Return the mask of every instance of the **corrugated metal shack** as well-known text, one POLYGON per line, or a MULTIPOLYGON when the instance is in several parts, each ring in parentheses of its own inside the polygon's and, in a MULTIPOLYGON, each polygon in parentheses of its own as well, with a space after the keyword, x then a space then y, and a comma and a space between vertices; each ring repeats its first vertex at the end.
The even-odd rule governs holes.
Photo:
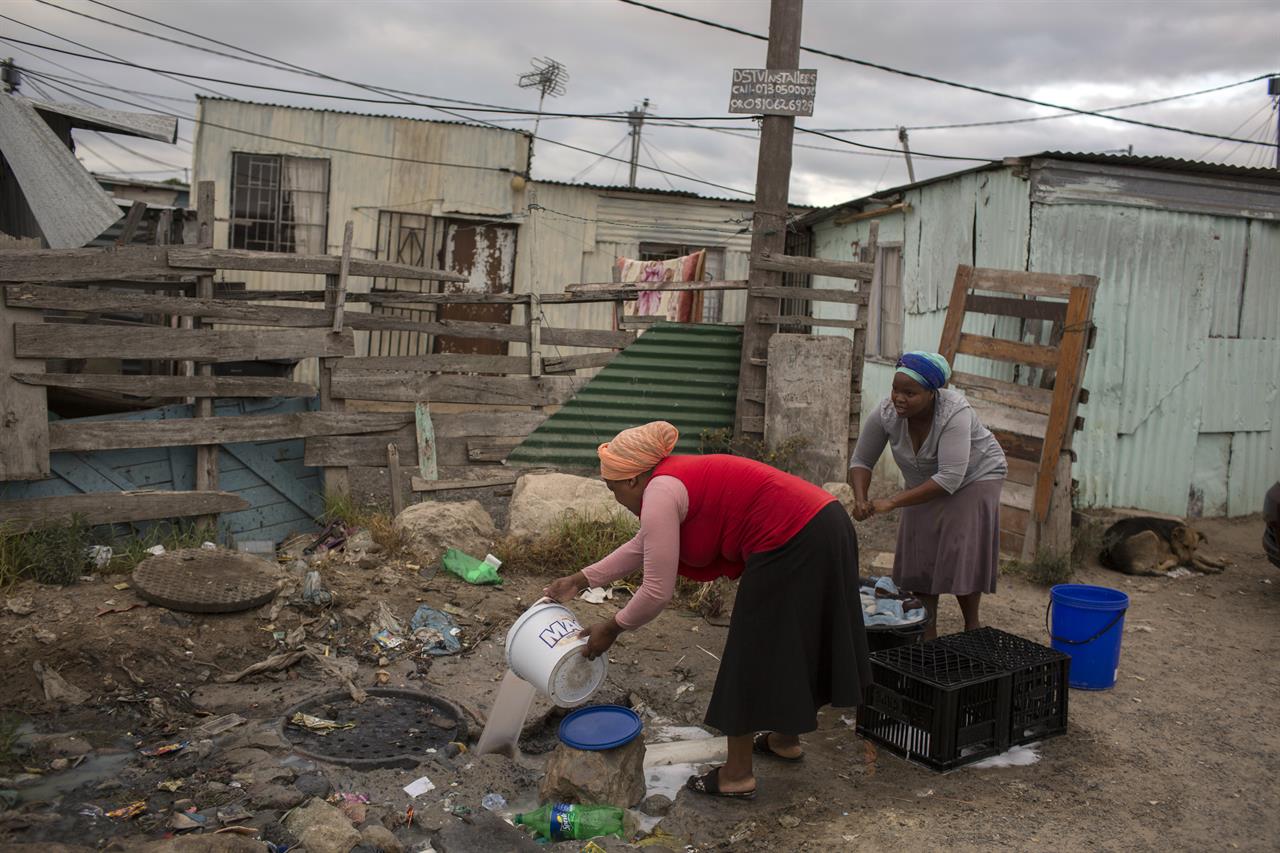
MULTIPOLYGON (((216 182, 217 216, 214 246, 289 252, 338 252, 345 218, 355 220, 353 256, 450 269, 471 275, 470 289, 517 293, 558 294, 571 282, 611 282, 617 256, 661 258, 707 248, 707 275, 716 279, 746 279, 750 237, 751 202, 675 192, 529 180, 532 138, 527 132, 462 123, 289 107, 215 98, 199 98, 193 179, 216 182)), ((413 356, 441 350, 441 342, 423 333, 357 331, 356 352, 372 356, 413 356)), ((609 329, 615 324, 612 304, 544 305, 545 324, 558 328, 609 329)), ((743 293, 707 293, 706 321, 742 322, 743 293)), ((435 317, 506 323, 519 320, 504 306, 450 306, 435 317)), ((316 289, 324 284, 263 273, 236 274, 250 290, 316 289)), ((418 290, 418 283, 351 278, 352 292, 380 289, 418 290)), ((372 310, 430 320, 434 311, 377 306, 372 310)), ((485 353, 522 355, 525 345, 497 342, 485 353)), ((580 354, 580 347, 559 346, 554 355, 580 354)), ((312 378, 305 365, 299 378, 312 378)))
MULTIPOLYGON (((1090 393, 1084 430, 1076 435, 1078 506, 1130 506, 1179 515, 1241 515, 1259 511, 1263 494, 1280 473, 1280 172, 1151 157, 1047 153, 986 165, 893 189, 810 214, 802 221, 812 229, 815 257, 853 260, 873 218, 880 222, 876 280, 872 282, 863 415, 888 393, 894 359, 904 349, 937 349, 957 264, 1063 274, 1093 274, 1100 278, 1094 317, 1098 330, 1083 384, 1090 393)), ((1031 340, 1041 331, 1011 318, 987 322, 985 330, 971 317, 964 330, 1031 340)), ((961 356, 956 369, 992 375, 992 363, 961 356)), ((815 277, 813 287, 841 287, 849 284, 815 277)), ((852 307, 820 305, 826 317, 852 307)), ((997 378, 1027 382, 1034 378, 1009 372, 997 378)))

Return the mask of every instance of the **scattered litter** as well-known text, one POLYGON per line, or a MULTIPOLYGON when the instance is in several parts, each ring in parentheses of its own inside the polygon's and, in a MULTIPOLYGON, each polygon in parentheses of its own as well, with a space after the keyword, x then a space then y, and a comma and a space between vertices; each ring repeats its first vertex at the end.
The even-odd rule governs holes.
POLYGON ((371 638, 382 648, 388 650, 393 650, 404 644, 405 641, 401 638, 393 635, 390 631, 384 629, 375 633, 371 638))
POLYGON ((233 683, 249 676, 266 672, 277 671, 288 669, 306 657, 309 652, 296 650, 273 655, 236 673, 218 676, 214 680, 219 683, 233 683))
POLYGON ((250 540, 236 542, 235 547, 237 551, 257 555, 269 559, 274 559, 276 554, 276 550, 274 542, 267 540, 250 540))
POLYGON ((128 820, 138 816, 146 812, 146 800, 139 800, 113 810, 105 812, 105 816, 109 818, 124 820, 128 820))
POLYGON ((1194 576, 1197 574, 1183 566, 1179 566, 1165 573, 1168 578, 1178 579, 1194 576))
POLYGON ((411 797, 415 798, 435 789, 435 785, 426 775, 415 780, 408 785, 404 786, 403 790, 411 797))
POLYGON ((353 823, 359 825, 367 819, 367 806, 370 802, 369 796, 363 793, 343 792, 335 792, 327 800, 330 804, 334 805, 348 817, 353 823))
POLYGON ((443 567, 448 571, 458 576, 469 583, 478 585, 491 584, 502 584, 502 578, 498 575, 496 567, 491 563, 477 559, 459 550, 450 548, 446 550, 442 560, 443 567))
POLYGON ((104 810, 95 804, 82 804, 82 806, 78 812, 79 816, 85 816, 95 819, 105 816, 104 810))
POLYGON ((498 811, 507 808, 507 802, 505 798, 499 794, 495 793, 487 793, 482 799, 481 803, 482 807, 489 811, 498 811))
POLYGON ((370 618, 369 632, 371 637, 383 632, 395 635, 400 635, 404 633, 404 627, 385 602, 379 602, 376 612, 370 618))
POLYGON ((331 592, 324 588, 319 571, 314 570, 307 572, 304 580, 302 598, 304 603, 320 606, 325 606, 331 604, 333 600, 333 596, 331 592))
POLYGON ((340 723, 299 712, 293 715, 290 719, 291 724, 308 730, 320 736, 326 736, 330 731, 354 728, 355 722, 340 723))
POLYGON ((593 604, 600 604, 607 600, 611 600, 613 596, 614 590, 613 586, 607 589, 603 587, 592 587, 583 591, 578 597, 583 600, 593 604))
POLYGON ((419 607, 412 618, 411 625, 414 639, 422 644, 422 652, 429 655, 436 656, 453 654, 461 650, 461 643, 458 637, 461 631, 447 614, 424 604, 419 607))
POLYGON ((247 820, 252 817, 252 813, 242 806, 237 804, 232 804, 223 808, 219 808, 216 813, 219 823, 225 825, 237 823, 247 820))
POLYGON ((172 779, 163 781, 157 783, 157 789, 167 791, 171 793, 175 792, 182 788, 184 784, 184 781, 180 779, 172 779))
POLYGON ((201 544, 200 548, 204 550, 217 550, 218 546, 214 542, 206 541, 201 544))
POLYGON ((700 645, 696 645, 697 648, 714 659, 718 662, 721 660, 720 657, 711 652, 700 645))
POLYGON ((89 546, 86 553, 89 560, 97 570, 102 570, 107 568, 113 558, 113 550, 111 546, 99 545, 89 546))
POLYGON ((179 832, 202 828, 206 825, 207 818, 194 812, 176 812, 171 817, 169 823, 169 827, 176 832, 179 832))
MULTIPOLYGON (((214 831, 214 834, 234 834, 257 837, 262 832, 258 827, 233 825, 231 826, 226 826, 214 831)), ((287 850, 281 852, 287 853, 287 850)))
POLYGON ((1003 753, 966 766, 973 769, 1008 768, 1006 767, 1028 766, 1039 762, 1040 756, 1036 749, 1038 743, 1023 745, 1016 745, 1003 753))
POLYGON ((145 552, 154 556, 161 556, 167 552, 163 544, 158 544, 149 548, 145 549, 145 552))
POLYGON ((53 703, 64 703, 70 705, 78 705, 90 699, 90 694, 69 683, 55 670, 36 660, 33 664, 33 669, 42 686, 46 701, 53 703))
POLYGON ((131 588, 129 583, 125 582, 121 582, 113 585, 113 589, 118 591, 122 591, 127 590, 131 588))
POLYGON ((676 689, 675 697, 679 697, 686 692, 694 690, 696 686, 691 682, 686 682, 676 689))
POLYGON ((792 815, 783 815, 778 818, 778 824, 785 828, 794 828, 800 825, 800 820, 792 815))
POLYGON ((114 601, 109 600, 103 603, 108 606, 101 609, 95 614, 98 617, 112 613, 120 613, 127 612, 133 609, 147 607, 147 602, 138 601, 122 606, 115 606, 114 601))
POLYGON ((1135 624, 1128 626, 1131 630, 1146 633, 1153 633, 1154 629, 1148 625, 1141 625, 1135 624))
POLYGON ((190 745, 190 741, 179 741, 142 749, 139 750, 140 754, 147 757, 156 757, 170 754, 178 752, 184 749, 190 745))
POLYGON ((20 616, 25 616, 35 612, 36 608, 30 595, 5 599, 5 609, 14 614, 20 616))
POLYGON ((841 715, 840 720, 848 727, 852 728, 856 726, 856 718, 845 715, 841 715))

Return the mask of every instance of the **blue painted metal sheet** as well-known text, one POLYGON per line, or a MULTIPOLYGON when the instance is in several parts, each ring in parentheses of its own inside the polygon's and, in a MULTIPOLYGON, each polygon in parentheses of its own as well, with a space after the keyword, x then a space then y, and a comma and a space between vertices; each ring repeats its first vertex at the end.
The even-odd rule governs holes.
MULTIPOLYGON (((287 440, 222 446, 218 455, 220 489, 236 493, 250 502, 249 508, 220 516, 221 531, 233 540, 269 540, 278 542, 295 532, 310 532, 317 528, 315 519, 324 511, 320 471, 303 465, 303 440, 287 440)), ((0 500, 13 500, 94 492, 136 489, 193 490, 196 452, 192 446, 104 451, 89 453, 55 453, 51 455, 52 478, 40 481, 19 481, 0 484, 0 500)), ((283 414, 314 409, 316 402, 298 399, 218 400, 214 406, 216 416, 283 414)), ((155 420, 192 418, 192 406, 176 405, 138 412, 89 418, 83 420, 155 420)))
POLYGON ((698 453, 703 430, 733 429, 742 335, 741 328, 717 325, 660 323, 647 331, 603 368, 574 398, 544 422, 507 457, 508 465, 547 466, 570 469, 598 468, 597 447, 623 429, 655 420, 668 420, 682 433, 676 451, 682 453, 698 453))

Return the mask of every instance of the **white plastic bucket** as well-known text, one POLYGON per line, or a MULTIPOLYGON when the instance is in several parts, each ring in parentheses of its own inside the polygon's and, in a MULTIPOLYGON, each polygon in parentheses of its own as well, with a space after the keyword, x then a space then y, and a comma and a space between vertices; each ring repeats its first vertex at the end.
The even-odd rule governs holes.
POLYGON ((587 641, 577 636, 582 627, 568 608, 553 601, 539 601, 519 617, 508 632, 506 643, 507 664, 518 676, 532 685, 559 707, 573 707, 584 702, 603 684, 607 670, 606 655, 589 661, 582 653, 587 641))

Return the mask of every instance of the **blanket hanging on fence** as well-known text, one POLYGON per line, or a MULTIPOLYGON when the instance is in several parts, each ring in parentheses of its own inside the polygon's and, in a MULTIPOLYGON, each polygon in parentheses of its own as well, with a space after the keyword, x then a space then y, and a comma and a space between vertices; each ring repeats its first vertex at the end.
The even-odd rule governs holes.
MULTIPOLYGON (((660 282, 667 283, 701 281, 705 262, 705 249, 690 254, 667 260, 641 260, 619 257, 616 262, 620 283, 648 282, 660 282)), ((636 300, 626 303, 625 313, 629 316, 661 316, 670 322, 693 323, 702 321, 703 293, 693 291, 642 291, 636 300)))

